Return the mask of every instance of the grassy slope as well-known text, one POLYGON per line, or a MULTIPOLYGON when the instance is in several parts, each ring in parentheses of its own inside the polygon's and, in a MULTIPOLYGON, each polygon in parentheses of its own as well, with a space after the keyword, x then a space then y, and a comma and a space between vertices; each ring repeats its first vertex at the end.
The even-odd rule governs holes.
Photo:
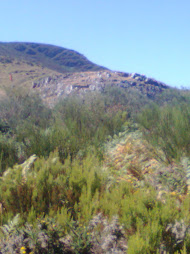
POLYGON ((4 63, 0 62, 0 98, 5 95, 5 90, 11 88, 15 88, 19 87, 27 89, 31 88, 32 84, 35 80, 45 76, 59 74, 59 73, 53 70, 46 68, 43 67, 37 64, 32 64, 28 63, 25 61, 19 61, 15 60, 10 63, 4 63), (9 74, 10 72, 12 75, 13 80, 11 82, 9 74))
POLYGON ((88 60, 87 58, 75 51, 56 46, 44 44, 34 43, 25 43, 14 42, 10 43, 0 43, 0 61, 5 63, 10 62, 14 59, 16 59, 19 61, 25 61, 31 63, 39 64, 44 67, 63 73, 64 72, 87 71, 93 71, 101 70, 106 69, 93 63, 88 60))

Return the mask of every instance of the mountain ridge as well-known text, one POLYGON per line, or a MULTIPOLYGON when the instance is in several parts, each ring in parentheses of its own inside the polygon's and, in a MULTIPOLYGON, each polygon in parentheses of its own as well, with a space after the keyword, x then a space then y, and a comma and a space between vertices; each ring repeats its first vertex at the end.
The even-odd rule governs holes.
POLYGON ((38 43, 26 42, 0 42, 0 62, 5 61, 4 57, 6 54, 7 62, 11 62, 14 59, 32 61, 37 64, 41 64, 43 66, 62 73, 67 72, 83 71, 94 70, 102 70, 107 68, 95 64, 88 60, 86 57, 74 50, 69 49, 49 44, 38 43))
MULTIPOLYGON (((78 52, 61 47, 48 44, 24 42, 10 42, 6 43, 0 42, 0 89, 5 90, 8 88, 20 87, 21 89, 25 88, 29 90, 39 93, 44 102, 50 105, 54 105, 61 96, 64 97, 73 92, 80 93, 91 91, 103 91, 106 86, 118 86, 124 89, 132 88, 137 90, 144 94, 149 98, 153 98, 156 93, 160 93, 170 87, 165 84, 152 78, 149 78, 142 74, 113 71, 101 66, 95 64, 90 61, 84 56, 78 52)), ((3 90, 0 94, 4 94, 3 90)))

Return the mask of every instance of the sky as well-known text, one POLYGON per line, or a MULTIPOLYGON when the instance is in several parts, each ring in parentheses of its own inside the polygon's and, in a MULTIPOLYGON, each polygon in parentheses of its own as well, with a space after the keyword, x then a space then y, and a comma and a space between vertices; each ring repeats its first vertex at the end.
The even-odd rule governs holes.
POLYGON ((190 0, 96 0, 92 1, 88 0, 11 0, 1 1, 0 30, 0 41, 5 42, 17 41, 26 42, 35 42, 51 44, 75 50, 84 55, 91 61, 115 71, 131 72, 136 72, 156 79, 174 87, 185 88, 190 88, 190 0))

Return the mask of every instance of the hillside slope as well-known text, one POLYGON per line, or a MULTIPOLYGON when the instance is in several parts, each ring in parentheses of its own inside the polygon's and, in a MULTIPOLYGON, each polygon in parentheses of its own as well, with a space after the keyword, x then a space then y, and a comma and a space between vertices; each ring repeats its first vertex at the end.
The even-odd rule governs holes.
POLYGON ((6 43, 0 42, 0 63, 10 63, 14 60, 21 61, 27 61, 31 64, 39 64, 40 66, 48 68, 62 73, 66 72, 85 71, 90 70, 94 71, 106 69, 106 68, 97 65, 91 62, 85 57, 81 54, 73 50, 71 50, 61 47, 46 44, 32 43, 28 43, 14 42, 6 43))
POLYGON ((169 87, 163 83, 156 80, 137 73, 127 73, 111 71, 103 67, 97 65, 89 61, 86 57, 75 51, 51 45, 35 43, 14 42, 6 43, 0 42, 0 97, 5 96, 5 90, 15 88, 27 89, 39 93, 43 100, 43 101, 52 106, 61 98, 66 96, 71 93, 81 93, 89 91, 103 91, 108 86, 121 87, 125 89, 132 88, 146 95, 150 98, 153 98, 156 94, 160 93, 169 87))
POLYGON ((0 254, 19 253, 106 253, 161 253, 190 253, 190 134, 189 130, 190 120, 190 92, 170 88, 163 83, 137 73, 124 73, 105 70, 93 71, 84 71, 61 73, 24 59, 1 63, 0 71, 2 95, 3 99, 0 104, 0 150, 1 154, 0 179, 0 254), (24 88, 30 89, 31 93, 25 90, 24 88))

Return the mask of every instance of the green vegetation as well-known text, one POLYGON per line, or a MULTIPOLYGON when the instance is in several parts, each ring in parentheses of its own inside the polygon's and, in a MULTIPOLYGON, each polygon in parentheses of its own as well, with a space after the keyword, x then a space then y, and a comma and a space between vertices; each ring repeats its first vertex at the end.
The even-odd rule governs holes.
POLYGON ((127 253, 131 254, 174 253, 190 253, 190 247, 190 204, 188 175, 190 168, 189 148, 190 134, 189 128, 190 120, 190 95, 181 91, 168 93, 156 98, 154 102, 134 90, 125 90, 121 88, 108 88, 102 93, 90 92, 82 96, 72 95, 61 101, 52 110, 45 107, 38 96, 19 91, 9 92, 8 98, 1 102, 0 141, 1 168, 0 189, 0 253, 127 253), (114 153, 114 158, 108 157, 114 153))
POLYGON ((45 67, 62 73, 65 72, 90 71, 94 71, 105 70, 106 68, 94 64, 82 55, 75 51, 60 47, 46 44, 17 42, 5 43, 0 42, 0 63, 10 63, 14 60, 20 61, 24 60, 34 64, 39 64, 45 67))
POLYGON ((183 156, 190 156, 190 133, 189 129, 190 123, 190 97, 186 97, 181 101, 177 101, 175 97, 174 101, 160 107, 154 103, 151 107, 145 109, 140 115, 138 120, 143 129, 148 140, 152 142, 156 146, 162 149, 169 163, 171 163, 173 159, 179 160, 183 156))

